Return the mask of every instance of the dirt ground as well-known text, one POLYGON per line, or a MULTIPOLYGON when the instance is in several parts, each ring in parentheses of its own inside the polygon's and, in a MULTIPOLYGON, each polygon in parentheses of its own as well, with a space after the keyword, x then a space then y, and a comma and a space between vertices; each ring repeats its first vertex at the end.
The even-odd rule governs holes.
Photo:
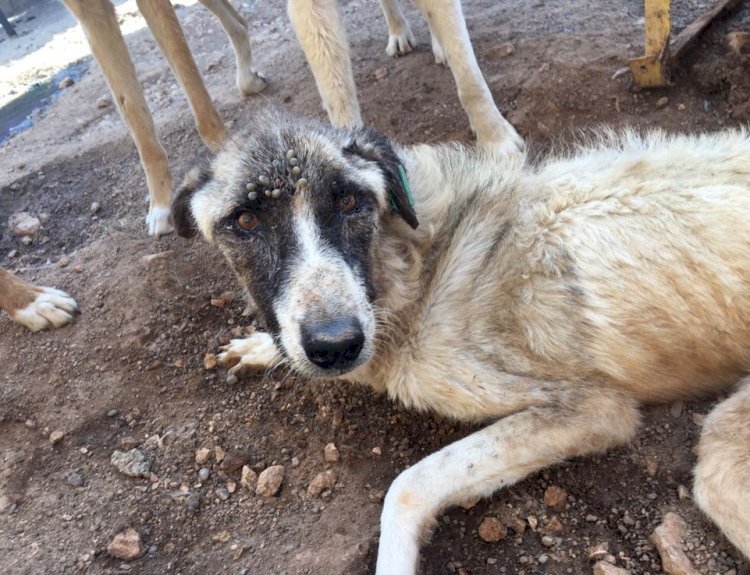
MULTIPOLYGON (((244 316, 236 282, 219 255, 201 243, 170 237, 155 240, 145 236, 145 183, 133 144, 113 107, 95 104, 108 91, 96 65, 85 57, 83 75, 23 132, 0 146, 0 264, 33 281, 66 289, 78 299, 83 312, 73 326, 34 335, 0 316, 0 573, 248 573, 355 575, 373 573, 382 496, 398 472, 473 428, 425 414, 413 413, 363 388, 295 379, 281 372, 228 384, 224 371, 204 367, 204 356, 253 324, 244 316), (258 472, 277 463, 286 469, 280 496, 267 500, 241 487, 238 466, 245 463, 258 472), (132 563, 112 558, 105 550, 114 535, 131 526, 139 532, 147 552, 132 563), (134 447, 146 454, 152 466, 148 478, 125 477, 109 463, 114 450, 134 447), (9 215, 24 210, 43 217, 43 229, 27 247, 5 229, 9 215), (330 467, 337 476, 335 486, 316 498, 306 491, 314 475, 330 467), (339 448, 340 461, 327 464, 322 449, 331 441, 339 448), (210 301, 230 290, 236 299, 221 308, 210 301), (197 449, 212 449, 208 463, 195 463, 197 449), (63 431, 62 442, 51 446, 50 432, 63 431), (217 446, 227 453, 220 464, 213 451, 217 446)), ((667 511, 676 511, 688 522, 688 554, 701 574, 746 575, 750 568, 687 497, 695 457, 692 451, 710 400, 648 408, 643 428, 632 444, 599 457, 579 459, 545 470, 469 509, 451 509, 440 516, 430 541, 423 548, 423 574, 587 574, 592 570, 587 548, 604 542, 617 565, 639 575, 662 573, 659 557, 648 537, 667 511), (512 527, 505 538, 492 544, 478 538, 478 525, 490 515, 512 527), (552 484, 569 494, 564 510, 546 507, 542 494, 552 484)), ((628 58, 642 54, 642 1, 594 0, 507 2, 465 0, 464 9, 479 61, 500 108, 527 139, 534 154, 556 141, 574 141, 579 128, 601 125, 702 132, 750 121, 750 56, 728 54, 722 42, 727 31, 750 29, 750 7, 745 6, 711 28, 677 72, 673 88, 650 92, 632 91, 627 76, 612 77, 628 58)), ((448 69, 433 65, 427 28, 411 3, 405 7, 420 45, 414 54, 393 61, 385 55, 386 29, 376 1, 353 0, 342 3, 365 121, 403 142, 472 139, 448 69)), ((250 24, 257 65, 272 81, 264 95, 245 99, 234 88, 234 64, 229 46, 216 21, 200 5, 181 6, 177 12, 217 107, 230 126, 238 126, 267 101, 323 119, 316 87, 287 21, 283 1, 254 1, 239 5, 250 24)), ((122 22, 132 25, 127 38, 177 180, 204 152, 182 94, 130 2, 121 5, 122 22)), ((82 43, 63 7, 47 0, 38 5, 35 19, 20 22, 17 41, 1 36, 0 53, 5 85, 19 92, 41 75, 40 65, 12 68, 20 57, 67 32, 82 43)), ((679 30, 706 8, 707 0, 675 2, 674 26, 679 30)), ((57 55, 76 53, 54 45, 57 55)))

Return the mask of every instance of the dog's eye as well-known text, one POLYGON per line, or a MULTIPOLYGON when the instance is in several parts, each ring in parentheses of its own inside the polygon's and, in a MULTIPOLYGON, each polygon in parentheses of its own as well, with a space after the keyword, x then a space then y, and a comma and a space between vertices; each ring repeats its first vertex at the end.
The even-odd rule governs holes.
POLYGON ((239 214, 237 218, 237 223, 243 230, 250 231, 257 227, 260 222, 259 218, 254 213, 249 211, 246 211, 239 214))
POLYGON ((341 212, 345 213, 351 211, 355 208, 357 204, 356 197, 352 194, 343 194, 337 198, 337 204, 341 212))

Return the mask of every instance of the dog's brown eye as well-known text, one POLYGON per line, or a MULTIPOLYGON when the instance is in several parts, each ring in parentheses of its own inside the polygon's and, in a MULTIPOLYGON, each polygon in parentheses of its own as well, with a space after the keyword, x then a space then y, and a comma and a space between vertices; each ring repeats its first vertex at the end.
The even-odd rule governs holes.
POLYGON ((344 194, 339 196, 337 200, 339 209, 343 212, 348 212, 352 210, 356 207, 356 197, 352 194, 344 194))
POLYGON ((248 231, 252 230, 260 223, 258 217, 252 212, 247 211, 240 213, 237 219, 238 225, 244 230, 248 231))

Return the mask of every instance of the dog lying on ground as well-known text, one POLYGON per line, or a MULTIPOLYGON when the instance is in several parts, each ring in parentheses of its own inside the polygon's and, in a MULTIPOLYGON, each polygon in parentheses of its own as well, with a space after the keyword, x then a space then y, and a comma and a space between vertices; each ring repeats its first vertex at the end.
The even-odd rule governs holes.
POLYGON ((55 288, 39 287, 24 281, 0 267, 0 309, 4 310, 12 319, 33 331, 60 327, 70 322, 78 309, 78 305, 68 294, 55 288))
MULTIPOLYGON (((149 234, 157 236, 172 232, 173 226, 168 217, 173 182, 166 154, 160 143, 110 0, 63 0, 83 28, 92 51, 103 72, 117 106, 135 142, 146 177, 150 200, 147 222, 149 234)), ((436 62, 449 64, 458 88, 458 93, 479 142, 521 150, 523 146, 521 138, 499 112, 478 66, 468 35, 459 0, 417 0, 417 4, 428 21, 436 62)), ((362 126, 345 31, 341 24, 335 0, 288 0, 288 14, 313 73, 331 122, 339 126, 362 126)), ((138 0, 137 5, 188 98, 200 136, 210 149, 218 149, 227 137, 227 131, 211 100, 196 66, 173 8, 169 0, 138 0)), ((238 88, 245 95, 258 93, 266 87, 266 80, 254 70, 246 22, 227 0, 200 0, 219 20, 230 40, 235 54, 238 88)), ((397 0, 381 0, 389 31, 387 51, 392 56, 409 52, 416 43, 397 0)))
MULTIPOLYGON (((441 509, 513 484, 535 471, 571 457, 594 453, 628 442, 639 428, 639 405, 732 390, 750 368, 750 135, 742 130, 698 137, 604 133, 592 147, 533 165, 492 149, 472 150, 455 145, 398 147, 371 130, 334 129, 277 114, 261 117, 242 138, 229 141, 212 162, 190 172, 174 201, 173 216, 180 235, 199 233, 220 249, 254 299, 270 331, 230 342, 219 359, 234 372, 284 364, 303 377, 339 379, 368 384, 411 407, 469 421, 489 421, 489 426, 429 456, 401 473, 390 487, 383 507, 377 575, 403 575, 415 573, 419 541, 441 509)), ((750 490, 750 383, 743 383, 705 419, 695 476, 695 500, 745 556, 750 557, 750 515, 745 497, 750 490)))

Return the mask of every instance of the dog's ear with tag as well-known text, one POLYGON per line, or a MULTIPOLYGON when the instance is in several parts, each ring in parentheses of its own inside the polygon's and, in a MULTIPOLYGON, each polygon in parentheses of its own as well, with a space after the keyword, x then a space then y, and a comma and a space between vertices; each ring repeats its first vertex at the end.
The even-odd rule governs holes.
POLYGON ((359 132, 355 138, 343 150, 344 154, 355 155, 376 163, 380 167, 385 179, 388 199, 394 211, 399 214, 410 227, 416 229, 419 224, 413 204, 413 198, 406 171, 388 138, 370 129, 366 129, 359 132))
POLYGON ((191 209, 190 202, 195 192, 202 188, 212 178, 212 173, 209 166, 205 165, 200 165, 191 169, 184 178, 182 183, 173 196, 171 206, 171 213, 176 232, 181 237, 187 238, 194 237, 198 231, 197 226, 192 214, 191 209))

